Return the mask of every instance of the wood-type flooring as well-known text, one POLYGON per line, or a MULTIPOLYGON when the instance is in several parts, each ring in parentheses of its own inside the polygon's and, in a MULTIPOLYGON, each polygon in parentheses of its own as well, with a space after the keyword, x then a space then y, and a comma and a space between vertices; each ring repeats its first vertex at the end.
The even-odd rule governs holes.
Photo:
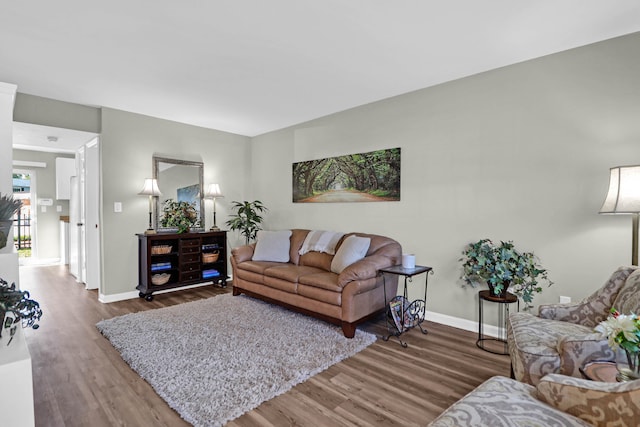
MULTIPOLYGON (((119 354, 94 326, 98 321, 128 313, 164 307, 230 292, 231 286, 226 289, 209 286, 157 295, 151 303, 139 298, 106 304, 99 303, 97 290, 88 291, 72 277, 64 266, 25 266, 20 269, 20 285, 41 303, 44 313, 39 330, 24 329, 32 359, 36 426, 42 427, 85 426, 189 426, 121 358, 119 354)), ((509 358, 479 350, 475 344, 477 334, 426 321, 425 325, 429 332, 426 336, 415 329, 402 336, 410 346, 402 348, 394 337, 386 342, 380 339, 362 352, 334 366, 229 423, 228 427, 275 426, 424 426, 450 405, 485 380, 495 375, 509 376, 509 358)), ((380 336, 386 332, 384 317, 368 323, 361 328, 380 336)))

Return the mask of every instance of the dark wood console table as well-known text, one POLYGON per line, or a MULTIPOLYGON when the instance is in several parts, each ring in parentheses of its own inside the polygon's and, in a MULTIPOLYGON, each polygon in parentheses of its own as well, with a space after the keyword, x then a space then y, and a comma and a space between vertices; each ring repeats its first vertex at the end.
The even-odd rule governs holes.
POLYGON ((227 269, 226 231, 179 233, 138 234, 139 278, 138 290, 141 298, 152 301, 154 292, 210 282, 225 287, 228 278, 227 269))

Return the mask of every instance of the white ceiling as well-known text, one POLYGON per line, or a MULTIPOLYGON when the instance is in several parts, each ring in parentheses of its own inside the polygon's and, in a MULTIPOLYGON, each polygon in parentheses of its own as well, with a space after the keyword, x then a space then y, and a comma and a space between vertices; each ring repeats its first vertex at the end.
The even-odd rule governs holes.
POLYGON ((0 9, 0 81, 17 84, 19 92, 82 104, 109 107, 250 136, 267 132, 353 107, 477 73, 640 30, 640 1, 636 0, 274 0, 143 1, 117 0, 94 2, 83 0, 23 0, 2 2, 0 9))
POLYGON ((13 148, 47 152, 66 153, 72 154, 76 152, 77 148, 89 142, 97 136, 97 134, 86 132, 31 124, 14 122, 13 127, 13 148))

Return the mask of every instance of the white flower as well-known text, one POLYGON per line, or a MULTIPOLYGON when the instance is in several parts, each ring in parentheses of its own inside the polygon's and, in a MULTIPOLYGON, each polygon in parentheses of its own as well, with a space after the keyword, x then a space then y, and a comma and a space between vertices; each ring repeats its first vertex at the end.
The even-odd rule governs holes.
POLYGON ((638 317, 634 314, 628 315, 620 314, 616 317, 611 316, 604 321, 600 322, 595 328, 596 331, 602 333, 607 336, 609 346, 613 349, 619 348, 619 344, 616 340, 621 333, 623 337, 623 342, 631 342, 636 343, 639 339, 637 335, 637 329, 635 321, 638 317))

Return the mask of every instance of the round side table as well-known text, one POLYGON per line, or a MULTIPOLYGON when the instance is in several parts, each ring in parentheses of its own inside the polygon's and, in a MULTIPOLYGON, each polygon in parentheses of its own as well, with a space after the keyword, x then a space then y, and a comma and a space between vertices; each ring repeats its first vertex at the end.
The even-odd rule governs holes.
POLYGON ((492 294, 490 290, 479 291, 479 299, 478 338, 476 345, 480 348, 491 353, 504 355, 508 355, 508 349, 506 335, 506 322, 508 318, 511 304, 516 303, 519 312, 519 300, 517 296, 507 292, 506 297, 500 297, 492 294), (495 303, 499 304, 498 309, 498 323, 497 327, 498 331, 497 337, 484 335, 483 308, 484 301, 495 303), (498 346, 487 346, 491 343, 498 343, 498 346))

